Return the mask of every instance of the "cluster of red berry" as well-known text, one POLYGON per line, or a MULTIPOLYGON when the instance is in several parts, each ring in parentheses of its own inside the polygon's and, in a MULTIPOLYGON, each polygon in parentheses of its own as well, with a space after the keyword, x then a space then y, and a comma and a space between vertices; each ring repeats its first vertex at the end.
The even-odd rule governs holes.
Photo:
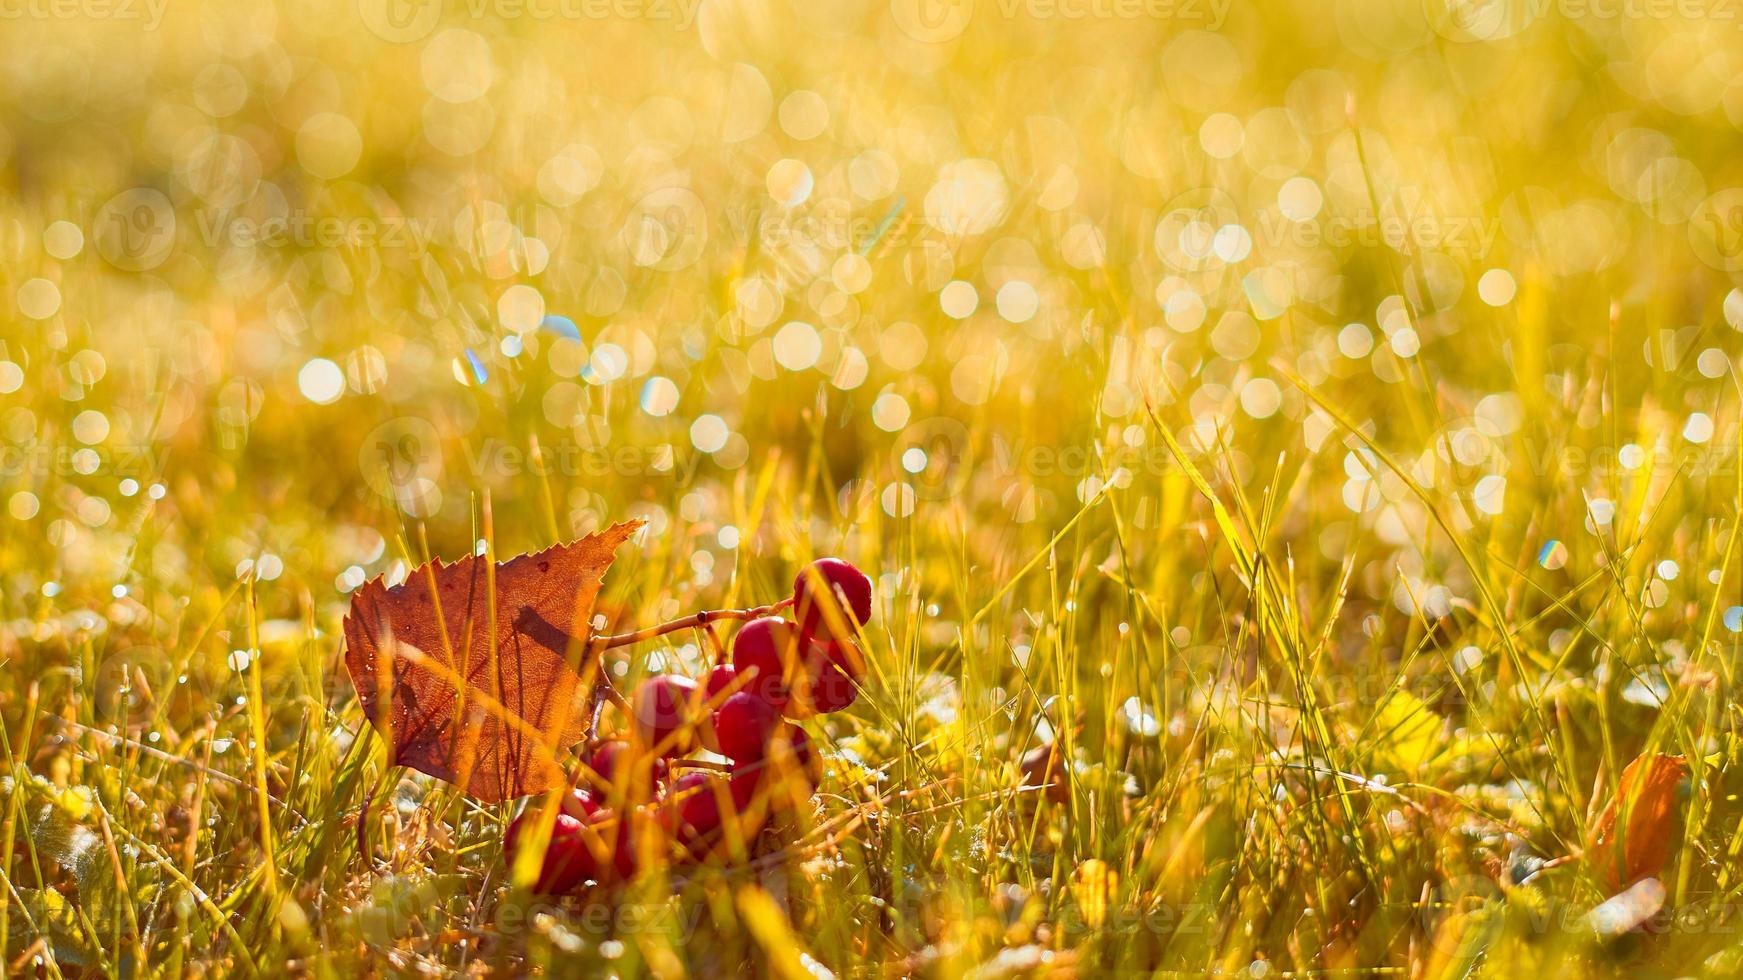
MULTIPOLYGON (((799 572, 791 601, 794 622, 772 614, 746 622, 732 640, 730 662, 717 663, 703 683, 679 674, 658 674, 639 683, 630 700, 630 736, 597 742, 586 757, 585 786, 574 789, 560 802, 535 888, 546 893, 570 892, 589 881, 632 878, 645 861, 662 856, 695 861, 741 859, 771 813, 800 804, 814 793, 822 769, 805 731, 791 720, 844 709, 855 701, 866 664, 853 636, 871 617, 872 584, 867 576, 845 560, 823 557, 799 572), (726 758, 730 764, 714 765, 685 759, 699 746, 726 758)), ((505 846, 511 860, 525 844, 543 808, 529 806, 510 826, 505 846)))

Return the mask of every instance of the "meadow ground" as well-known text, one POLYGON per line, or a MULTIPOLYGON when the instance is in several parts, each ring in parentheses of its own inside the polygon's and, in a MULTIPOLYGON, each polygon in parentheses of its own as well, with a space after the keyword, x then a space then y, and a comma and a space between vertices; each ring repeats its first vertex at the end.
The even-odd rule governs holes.
MULTIPOLYGON (((0 848, 0 974, 44 977, 226 975, 1052 975, 1167 972, 1236 976, 1735 975, 1743 971, 1743 742, 1739 738, 1739 331, 1743 326, 1743 14, 1719 2, 854 0, 127 2, 11 4, 0 21, 0 848), (875 578, 866 688, 851 710, 805 723, 826 759, 818 796, 765 833, 749 867, 663 870, 559 900, 531 895, 502 859, 511 804, 483 804, 388 759, 341 666, 342 617, 364 582, 477 551, 505 560, 634 517, 648 522, 609 571, 597 610, 612 630, 780 599, 804 561, 839 553, 875 578), (1022 767, 1051 743, 1060 765, 1022 767)), ((610 652, 614 677, 705 669, 710 639, 691 630, 610 652)))

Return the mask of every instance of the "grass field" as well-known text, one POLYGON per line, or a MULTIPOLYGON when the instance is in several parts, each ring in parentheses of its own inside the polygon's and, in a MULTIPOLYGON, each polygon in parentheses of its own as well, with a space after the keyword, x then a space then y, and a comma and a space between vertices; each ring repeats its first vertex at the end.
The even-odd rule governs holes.
MULTIPOLYGON (((1743 716, 1735 706, 1743 616, 1738 361, 1743 312, 1743 12, 1717 0, 1294 0, 310 0, 25 0, 0 6, 0 464, 0 976, 699 975, 1735 976, 1743 973, 1743 716), (866 690, 850 710, 806 723, 827 768, 814 802, 765 831, 748 866, 661 869, 562 899, 533 895, 502 858, 513 803, 486 805, 389 759, 341 666, 342 617, 365 581, 475 552, 504 561, 633 518, 648 522, 610 568, 596 613, 610 632, 785 598, 796 569, 820 554, 849 557, 876 581, 866 690), (1637 757, 1654 788, 1622 782, 1637 757)), ((715 640, 685 630, 607 656, 622 687, 651 671, 703 672, 715 640)))

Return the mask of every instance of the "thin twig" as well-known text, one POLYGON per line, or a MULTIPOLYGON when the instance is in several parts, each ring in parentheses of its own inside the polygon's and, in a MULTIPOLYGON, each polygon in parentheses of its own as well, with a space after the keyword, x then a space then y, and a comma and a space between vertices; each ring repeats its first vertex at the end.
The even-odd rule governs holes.
POLYGON ((621 634, 596 636, 591 643, 598 649, 608 649, 640 642, 673 632, 704 627, 713 622, 728 620, 746 621, 770 615, 793 604, 793 599, 789 597, 777 603, 745 609, 707 610, 656 625, 621 634))

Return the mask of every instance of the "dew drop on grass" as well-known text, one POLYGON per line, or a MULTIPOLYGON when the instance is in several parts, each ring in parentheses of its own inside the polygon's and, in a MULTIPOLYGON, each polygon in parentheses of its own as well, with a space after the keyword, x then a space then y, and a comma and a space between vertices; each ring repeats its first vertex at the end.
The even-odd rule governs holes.
POLYGON ((1479 479, 1472 493, 1473 506, 1482 513, 1492 516, 1497 516, 1503 512, 1504 508, 1506 485, 1505 477, 1495 474, 1488 474, 1479 479))
POLYGON ((887 432, 897 432, 906 426, 911 416, 911 411, 908 403, 901 395, 894 392, 884 392, 874 401, 872 409, 872 418, 875 425, 887 432))
POLYGON ((1642 603, 1649 608, 1659 608, 1665 605, 1669 597, 1669 587, 1663 580, 1653 580, 1642 590, 1641 599, 1642 603))
POLYGON ((1517 291, 1517 286, 1513 276, 1507 270, 1495 268, 1487 270, 1480 278, 1478 284, 1478 294, 1484 303, 1493 307, 1503 306, 1512 301, 1517 291))
POLYGON ((1550 539, 1544 543, 1539 552, 1537 558, 1539 565, 1548 570, 1556 570, 1562 568, 1566 563, 1568 556, 1568 548, 1558 539, 1550 539))
POLYGON ((1723 621, 1726 628, 1733 633, 1743 632, 1743 606, 1734 605, 1726 609, 1723 615, 1723 621))
POLYGON ((1698 444, 1704 444, 1710 440, 1714 432, 1714 424, 1712 418, 1704 412, 1690 413, 1682 433, 1684 439, 1691 443, 1698 444))
POLYGON ((978 293, 971 283, 961 280, 952 280, 939 293, 941 308, 945 314, 955 319, 964 319, 973 314, 978 306, 978 293))
POLYGON ((1153 738, 1161 734, 1162 726, 1154 713, 1136 696, 1131 696, 1123 702, 1121 710, 1124 722, 1130 732, 1147 738, 1153 738))
POLYGON ((879 498, 885 513, 893 517, 907 517, 913 514, 916 502, 916 493, 910 484, 897 482, 887 485, 879 498))
POLYGON ((8 511, 13 518, 22 521, 26 521, 35 517, 40 509, 40 503, 36 495, 29 491, 19 491, 10 498, 8 504, 8 511))
POLYGON ((1351 322, 1340 330, 1337 340, 1339 352, 1348 359, 1358 359, 1366 357, 1372 351, 1373 341, 1371 332, 1364 324, 1351 322))
POLYGON ((314 358, 304 364, 298 374, 298 388, 305 398, 317 404, 328 404, 335 401, 343 394, 345 382, 343 371, 336 362, 325 358, 314 358))
MULTIPOLYGON (((488 369, 481 359, 470 347, 464 350, 465 359, 471 370, 472 375, 477 384, 484 384, 488 379, 488 369)), ((460 380, 465 381, 463 375, 460 380)))

